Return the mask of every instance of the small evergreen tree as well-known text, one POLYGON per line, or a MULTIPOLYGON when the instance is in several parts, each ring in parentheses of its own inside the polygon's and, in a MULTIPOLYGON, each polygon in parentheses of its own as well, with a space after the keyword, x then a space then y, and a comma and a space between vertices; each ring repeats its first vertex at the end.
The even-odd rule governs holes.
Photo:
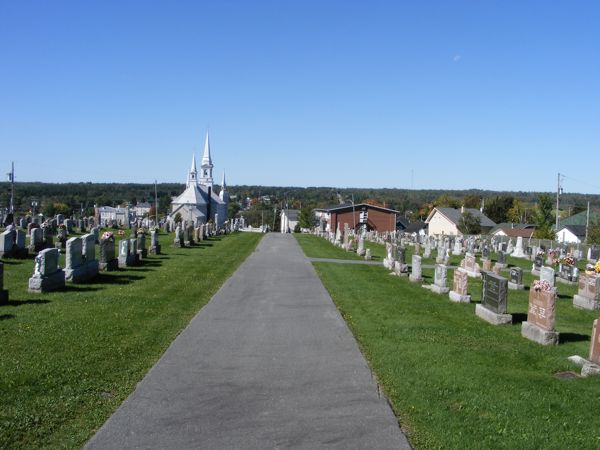
POLYGON ((538 204, 535 213, 536 231, 535 229, 534 237, 541 239, 554 239, 555 237, 554 231, 551 229, 554 222, 552 200, 550 196, 546 194, 541 194, 538 199, 538 204))
POLYGON ((479 234, 481 231, 481 227, 480 218, 475 216, 470 211, 465 211, 462 215, 459 221, 458 228, 460 232, 466 235, 470 235, 479 234))

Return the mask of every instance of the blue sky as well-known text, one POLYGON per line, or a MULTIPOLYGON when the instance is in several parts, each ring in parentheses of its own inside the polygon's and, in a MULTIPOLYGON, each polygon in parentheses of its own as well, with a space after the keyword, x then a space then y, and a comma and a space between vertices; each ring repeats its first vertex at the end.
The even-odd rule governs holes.
POLYGON ((600 3, 595 1, 400 1, 378 2, 331 1, 85 1, 0 1, 0 168, 6 173, 14 159, 17 181, 184 182, 193 151, 201 153, 205 131, 209 127, 216 180, 225 168, 229 184, 308 186, 520 190, 555 191, 558 171, 568 176, 562 184, 566 192, 600 193, 598 170, 600 159, 600 3))

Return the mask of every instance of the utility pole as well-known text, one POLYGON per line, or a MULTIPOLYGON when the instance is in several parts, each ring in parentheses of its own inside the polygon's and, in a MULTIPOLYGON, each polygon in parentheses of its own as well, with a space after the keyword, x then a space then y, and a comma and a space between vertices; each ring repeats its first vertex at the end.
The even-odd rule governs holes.
POLYGON ((588 233, 589 227, 590 209, 590 203, 588 200, 587 205, 586 226, 585 233, 585 242, 587 245, 588 241, 588 233))
POLYGON ((155 180, 155 226, 158 227, 158 209, 157 192, 157 180, 155 180))
POLYGON ((556 216, 555 233, 558 233, 559 223, 559 197, 561 192, 560 177, 560 173, 558 173, 557 184, 556 206, 556 216))
POLYGON ((14 161, 12 161, 11 164, 11 172, 7 174, 9 179, 7 180, 11 182, 11 192, 10 197, 9 212, 10 214, 14 214, 14 161))

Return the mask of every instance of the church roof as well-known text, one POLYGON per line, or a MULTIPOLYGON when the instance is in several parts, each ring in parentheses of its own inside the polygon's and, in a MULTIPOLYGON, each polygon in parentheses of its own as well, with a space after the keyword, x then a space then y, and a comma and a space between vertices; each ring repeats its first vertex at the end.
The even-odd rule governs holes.
POLYGON ((177 198, 173 200, 172 204, 194 204, 198 205, 207 203, 198 185, 190 184, 177 198))

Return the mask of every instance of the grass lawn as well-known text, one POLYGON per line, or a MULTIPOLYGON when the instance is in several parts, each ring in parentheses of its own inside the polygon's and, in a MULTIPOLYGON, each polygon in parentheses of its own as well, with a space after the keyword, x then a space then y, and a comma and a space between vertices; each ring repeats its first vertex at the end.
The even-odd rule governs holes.
MULTIPOLYGON (((600 378, 559 379, 556 373, 580 370, 566 360, 572 354, 588 356, 592 323, 599 313, 574 309, 571 299, 577 288, 558 284, 557 329, 561 334, 560 346, 545 347, 521 337, 521 322, 526 319, 528 291, 509 291, 509 312, 515 317, 512 325, 492 326, 474 315, 475 304, 457 304, 450 302, 447 295, 437 295, 406 279, 392 276, 383 267, 315 262, 316 270, 352 330, 411 442, 418 449, 434 448, 581 449, 600 448, 600 422, 597 409, 600 398, 600 378)), ((470 293, 477 302, 481 294, 481 281, 469 278, 470 293)), ((425 282, 432 282, 432 269, 424 269, 425 282)), ((531 284, 531 274, 525 273, 524 283, 531 284)), ((321 246, 332 245, 322 239, 321 246)), ((451 269, 447 279, 453 280, 451 269)))
POLYGON ((34 260, 5 260, 5 288, 9 290, 10 303, 0 308, 0 448, 79 448, 122 402, 201 307, 206 304, 222 284, 255 248, 262 235, 255 233, 241 233, 211 239, 191 248, 171 248, 173 235, 160 235, 163 255, 149 256, 141 266, 102 274, 94 281, 83 285, 69 285, 63 293, 27 294, 27 281, 33 272, 34 260))

